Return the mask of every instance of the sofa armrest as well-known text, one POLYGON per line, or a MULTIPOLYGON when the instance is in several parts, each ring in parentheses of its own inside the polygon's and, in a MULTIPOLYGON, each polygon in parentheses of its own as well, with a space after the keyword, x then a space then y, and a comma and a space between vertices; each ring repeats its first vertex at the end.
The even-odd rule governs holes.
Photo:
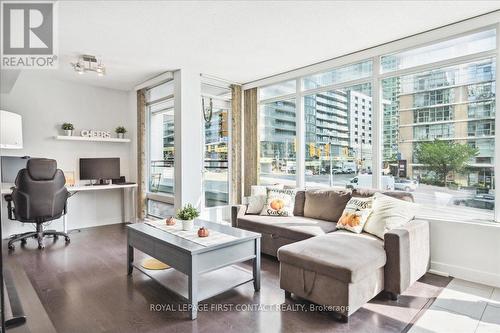
POLYGON ((428 221, 416 219, 401 227, 391 230, 384 235, 384 243, 387 259, 384 275, 385 285, 384 290, 394 295, 399 295, 428 271, 430 259, 430 246, 429 225, 428 221))
POLYGON ((231 225, 234 227, 238 227, 238 218, 242 217, 246 214, 247 206, 245 205, 233 205, 231 208, 231 225))

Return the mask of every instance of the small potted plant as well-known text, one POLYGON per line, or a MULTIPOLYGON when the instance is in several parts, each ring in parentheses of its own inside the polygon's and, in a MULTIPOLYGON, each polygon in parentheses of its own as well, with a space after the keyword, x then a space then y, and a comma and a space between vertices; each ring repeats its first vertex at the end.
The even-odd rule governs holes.
POLYGON ((176 215, 177 219, 178 219, 182 221, 182 230, 183 230, 187 231, 192 230, 194 223, 194 219, 198 217, 199 215, 199 211, 194 207, 190 204, 186 204, 183 208, 178 210, 176 215))
POLYGON ((61 127, 65 132, 66 136, 72 136, 74 128, 74 125, 71 123, 63 123, 61 127))
POLYGON ((120 126, 116 128, 115 131, 117 133, 117 137, 121 139, 125 138, 124 137, 124 135, 127 131, 124 126, 120 126))

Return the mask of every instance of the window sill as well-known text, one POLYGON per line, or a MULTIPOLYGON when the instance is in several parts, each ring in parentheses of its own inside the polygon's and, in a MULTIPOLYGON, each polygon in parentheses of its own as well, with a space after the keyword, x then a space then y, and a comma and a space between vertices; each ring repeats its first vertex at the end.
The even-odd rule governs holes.
POLYGON ((449 218, 430 217, 426 216, 416 216, 416 219, 426 220, 432 223, 436 222, 437 223, 457 223, 471 225, 483 226, 485 227, 500 228, 500 222, 496 222, 493 220, 467 220, 467 221, 449 218))

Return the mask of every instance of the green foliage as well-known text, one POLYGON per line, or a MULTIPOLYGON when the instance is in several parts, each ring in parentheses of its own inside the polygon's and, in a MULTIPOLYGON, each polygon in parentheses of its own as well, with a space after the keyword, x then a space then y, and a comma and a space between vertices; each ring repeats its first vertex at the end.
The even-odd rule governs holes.
POLYGON ((478 150, 466 144, 462 144, 454 142, 435 139, 433 142, 426 142, 419 145, 416 150, 416 158, 418 162, 425 165, 426 169, 435 173, 435 183, 445 185, 447 176, 451 172, 460 172, 466 168, 468 160, 479 154, 478 150))
POLYGON ((199 211, 194 207, 190 204, 186 204, 183 208, 178 210, 176 216, 178 219, 183 220, 192 220, 198 217, 199 215, 199 211))
POLYGON ((64 130, 74 130, 74 125, 71 123, 63 123, 61 127, 64 130))
POLYGON ((120 126, 116 128, 115 131, 117 134, 122 133, 123 133, 123 134, 127 132, 128 131, 124 128, 126 127, 120 126))

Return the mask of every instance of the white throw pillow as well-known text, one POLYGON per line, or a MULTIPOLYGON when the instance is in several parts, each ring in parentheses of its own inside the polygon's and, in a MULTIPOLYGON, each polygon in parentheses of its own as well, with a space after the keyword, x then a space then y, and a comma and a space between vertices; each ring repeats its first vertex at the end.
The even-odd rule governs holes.
POLYGON ((261 212, 260 215, 277 216, 294 216, 293 214, 295 203, 296 189, 284 189, 280 190, 276 189, 268 189, 266 203, 261 212))
POLYGON ((373 210, 365 224, 363 230, 380 238, 383 239, 386 232, 398 227, 402 226, 414 219, 418 206, 417 204, 398 199, 379 193, 375 193, 373 197, 373 210))
POLYGON ((255 195, 247 198, 247 208, 246 213, 249 214, 260 214, 266 202, 267 195, 255 195))
POLYGON ((263 195, 265 198, 267 195, 267 190, 270 189, 282 189, 284 188, 284 184, 275 184, 273 185, 252 185, 251 188, 251 196, 256 196, 263 195))
POLYGON ((373 201, 372 197, 363 198, 359 197, 352 197, 348 202, 337 224, 337 229, 343 229, 357 233, 361 233, 363 230, 363 228, 373 210, 372 207, 373 201))

